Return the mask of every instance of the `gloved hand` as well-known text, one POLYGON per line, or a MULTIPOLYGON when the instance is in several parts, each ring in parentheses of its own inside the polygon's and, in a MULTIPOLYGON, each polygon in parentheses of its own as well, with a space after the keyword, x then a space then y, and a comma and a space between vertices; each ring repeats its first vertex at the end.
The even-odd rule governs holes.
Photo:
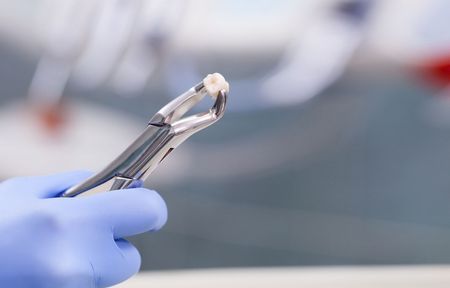
POLYGON ((48 176, 15 178, 1 182, 0 188, 0 287, 106 287, 123 281, 137 272, 140 266, 140 255, 136 248, 122 238, 129 236, 161 228, 167 220, 167 211, 164 201, 156 192, 142 188, 137 188, 107 192, 85 197, 67 198, 57 198, 63 191, 86 178, 90 174, 85 172, 73 172, 48 176))

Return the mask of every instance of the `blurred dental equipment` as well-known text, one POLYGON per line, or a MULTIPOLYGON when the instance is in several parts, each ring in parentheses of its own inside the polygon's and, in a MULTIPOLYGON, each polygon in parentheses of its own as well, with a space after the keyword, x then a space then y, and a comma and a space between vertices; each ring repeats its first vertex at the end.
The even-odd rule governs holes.
POLYGON ((317 95, 337 79, 341 75, 361 41, 371 0, 353 0, 334 3, 330 10, 318 15, 301 36, 296 39, 287 50, 281 59, 277 68, 268 75, 261 85, 262 98, 271 103, 286 105, 293 103, 300 103, 317 95))
MULTIPOLYGON (((230 103, 230 109, 237 111, 285 106, 301 103, 317 95, 336 80, 343 72, 362 39, 372 4, 371 0, 343 0, 317 4, 302 1, 302 7, 289 7, 293 9, 308 11, 309 15, 302 15, 305 20, 297 20, 295 32, 288 40, 287 48, 277 49, 277 63, 273 68, 265 69, 262 76, 260 70, 233 80, 233 90, 242 95, 246 95, 238 102, 230 103)), ((166 75, 168 87, 178 92, 186 82, 199 77, 203 60, 195 55, 188 61, 186 55, 174 55, 171 60, 167 75, 171 75, 175 71, 183 75, 184 82, 173 83, 166 75)), ((233 15, 228 15, 235 18, 232 25, 245 27, 250 20, 256 23, 267 22, 272 24, 271 20, 285 11, 281 8, 286 8, 287 4, 282 2, 272 3, 270 16, 260 9, 253 10, 250 19, 242 19, 233 15), (258 17, 265 20, 260 21, 258 17)), ((212 9, 207 17, 213 18, 225 17, 227 13, 235 13, 232 9, 212 9)), ((207 20, 211 30, 220 28, 214 26, 216 22, 207 20)), ((226 51, 218 50, 225 59, 228 55, 226 51)), ((269 30, 266 36, 278 40, 269 30)), ((251 1, 245 6, 259 5, 251 1)), ((258 51, 255 43, 255 52, 260 53, 264 51, 258 51)), ((214 8, 215 4, 208 4, 214 8)), ((259 60, 263 62, 264 56, 259 60)), ((287 2, 294 6, 293 2, 287 2)))
POLYGON ((192 135, 204 129, 219 120, 224 115, 229 85, 220 73, 209 74, 201 83, 196 85, 160 109, 151 119, 147 127, 141 135, 122 153, 104 169, 83 182, 67 190, 62 196, 71 197, 84 193, 90 194, 103 191, 124 189, 129 187, 138 181, 145 181, 161 161, 179 145, 192 135), (214 104, 208 112, 203 112, 183 118, 181 117, 199 103, 208 93, 215 100, 214 104))
POLYGON ((45 31, 46 39, 44 46, 44 54, 39 61, 29 88, 28 97, 33 110, 37 115, 47 131, 54 132, 62 125, 65 117, 62 104, 62 96, 70 76, 74 63, 84 47, 91 22, 95 3, 90 1, 80 1, 69 0, 65 1, 58 1, 44 5, 44 9, 49 8, 50 4, 54 5, 52 8, 59 12, 54 14, 50 19, 46 19, 45 31))
POLYGON ((265 69, 249 70, 241 75, 233 75, 233 89, 245 97, 230 104, 230 108, 237 111, 275 107, 301 103, 320 93, 341 75, 361 41, 373 5, 371 0, 289 1, 265 1, 261 4, 257 1, 215 1, 207 2, 195 0, 188 1, 136 0, 128 1, 114 0, 80 1, 66 0, 57 5, 51 0, 46 0, 46 12, 42 12, 42 18, 56 19, 47 31, 39 32, 59 45, 44 44, 52 49, 47 49, 37 69, 29 95, 48 98, 47 102, 57 102, 67 81, 71 79, 83 89, 94 89, 105 85, 121 96, 140 95, 153 75, 162 77, 154 77, 152 85, 165 86, 170 95, 176 95, 211 68, 204 63, 213 63, 211 57, 216 58, 224 72, 232 72, 220 62, 232 61, 237 52, 258 56, 259 65, 265 69), (170 81, 175 70, 180 77, 179 81, 170 81), (252 13, 235 13, 243 9, 252 13), (296 27, 293 33, 288 27, 296 27), (249 41, 237 41, 244 37, 249 41), (202 29, 201 37, 197 32, 202 29))
POLYGON ((44 45, 44 54, 39 62, 30 86, 29 93, 30 101, 33 107, 39 114, 42 121, 51 132, 61 125, 64 119, 63 94, 68 81, 72 78, 85 89, 93 89, 110 82, 119 95, 133 95, 142 91, 159 63, 164 58, 165 44, 178 22, 174 20, 179 18, 182 5, 174 0, 169 2, 157 0, 147 1, 136 0, 130 1, 117 0, 79 1, 68 0, 64 1, 46 1, 43 8, 54 12, 48 17, 47 12, 42 15, 51 19, 41 20, 46 24, 43 32, 47 39, 44 45))

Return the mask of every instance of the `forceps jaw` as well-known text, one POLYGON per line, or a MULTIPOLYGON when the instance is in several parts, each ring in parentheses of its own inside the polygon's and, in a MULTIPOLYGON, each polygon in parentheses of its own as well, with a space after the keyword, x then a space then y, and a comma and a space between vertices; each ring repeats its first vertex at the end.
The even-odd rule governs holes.
POLYGON ((219 120, 223 116, 225 108, 227 97, 226 91, 220 91, 212 108, 207 112, 199 113, 179 120, 172 124, 173 130, 176 136, 182 136, 186 134, 189 136, 205 128, 219 120))
POLYGON ((203 99, 206 94, 206 90, 204 88, 204 84, 201 82, 171 101, 159 110, 153 117, 150 121, 150 123, 168 124, 172 124, 198 103, 203 99))
POLYGON ((157 125, 167 124, 171 125, 176 136, 187 137, 205 128, 219 120, 223 116, 225 109, 227 98, 227 94, 226 90, 220 90, 213 105, 208 112, 203 112, 184 118, 180 118, 202 100, 207 94, 206 90, 203 83, 199 83, 183 94, 173 100, 157 112, 155 116, 151 119, 150 124, 157 125))

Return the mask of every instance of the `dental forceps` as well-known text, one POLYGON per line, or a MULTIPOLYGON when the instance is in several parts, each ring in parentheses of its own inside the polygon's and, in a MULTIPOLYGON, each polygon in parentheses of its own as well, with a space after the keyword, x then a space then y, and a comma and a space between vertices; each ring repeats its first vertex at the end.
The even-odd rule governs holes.
POLYGON ((104 191, 122 189, 134 186, 136 182, 143 181, 151 174, 162 160, 174 149, 192 135, 209 126, 219 120, 224 114, 228 93, 227 89, 223 89, 218 92, 214 103, 208 112, 204 112, 183 118, 181 118, 184 114, 190 110, 208 94, 208 90, 203 81, 179 96, 160 109, 150 120, 147 127, 139 137, 114 160, 101 171, 81 183, 70 188, 63 193, 61 197, 72 197, 82 194, 91 194, 104 191))

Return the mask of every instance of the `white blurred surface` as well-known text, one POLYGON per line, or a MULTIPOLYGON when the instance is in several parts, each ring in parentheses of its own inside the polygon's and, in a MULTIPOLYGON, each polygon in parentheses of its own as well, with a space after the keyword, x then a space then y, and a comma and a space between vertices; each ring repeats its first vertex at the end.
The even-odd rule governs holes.
POLYGON ((48 135, 29 109, 24 103, 16 103, 0 108, 0 130, 3 134, 2 145, 0 156, 3 164, 0 170, 0 176, 5 178, 22 175, 39 175, 69 170, 87 169, 92 171, 96 171, 106 165, 133 141, 145 127, 145 123, 139 123, 133 119, 111 110, 85 103, 72 101, 68 108, 68 119, 65 129, 59 134, 52 137, 48 135))
POLYGON ((141 273, 128 281, 114 287, 120 288, 167 287, 183 287, 187 288, 192 287, 200 288, 205 287, 233 287, 258 288, 279 287, 288 288, 292 287, 337 288, 357 288, 386 288, 391 287, 426 288, 450 287, 450 266, 433 266, 392 266, 358 267, 307 268, 270 268, 216 269, 164 272, 153 272, 141 273))
POLYGON ((407 0, 387 1, 377 1, 376 9, 373 14, 368 44, 376 51, 392 60, 414 64, 419 64, 425 59, 442 54, 446 55, 450 46, 450 35, 448 31, 450 20, 448 16, 450 11, 450 2, 445 0, 419 0, 411 1, 407 0))
POLYGON ((260 288, 277 287, 288 288, 292 287, 337 288, 388 288, 392 287, 399 288, 441 288, 450 286, 450 266, 379 266, 375 267, 344 267, 322 268, 270 268, 216 269, 194 270, 140 273, 128 281, 114 287, 120 288, 169 287, 173 288, 180 287, 190 288, 217 287, 215 288, 230 287, 260 288))

